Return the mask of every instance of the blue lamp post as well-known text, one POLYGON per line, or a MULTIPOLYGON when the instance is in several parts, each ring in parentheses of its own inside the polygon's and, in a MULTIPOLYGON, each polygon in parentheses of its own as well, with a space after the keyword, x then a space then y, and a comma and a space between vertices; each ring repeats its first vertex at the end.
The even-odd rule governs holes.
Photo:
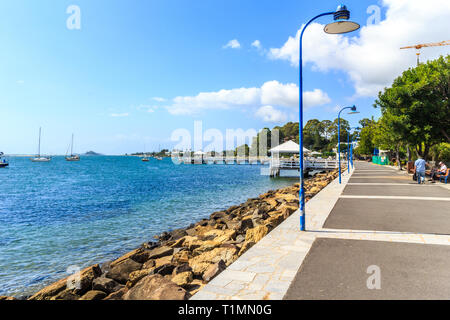
POLYGON ((354 129, 356 130, 360 128, 358 127, 351 127, 349 131, 347 133, 347 151, 348 169, 348 173, 350 173, 350 163, 352 167, 353 169, 353 142, 350 134, 350 130, 354 129))
POLYGON ((305 231, 305 199, 304 192, 303 169, 303 94, 302 63, 302 43, 304 31, 310 23, 320 17, 328 15, 333 15, 335 22, 325 25, 324 32, 331 34, 341 34, 351 32, 359 29, 359 24, 349 21, 350 14, 345 5, 339 5, 336 11, 323 13, 316 16, 306 23, 301 32, 299 42, 299 141, 300 147, 299 153, 300 183, 300 190, 299 195, 301 216, 300 217, 300 230, 305 231))
POLYGON ((341 165, 340 148, 340 115, 343 110, 347 109, 351 109, 351 113, 350 111, 349 114, 354 114, 358 113, 355 105, 354 105, 350 107, 345 107, 340 110, 338 114, 338 152, 339 170, 339 182, 341 185, 341 165))

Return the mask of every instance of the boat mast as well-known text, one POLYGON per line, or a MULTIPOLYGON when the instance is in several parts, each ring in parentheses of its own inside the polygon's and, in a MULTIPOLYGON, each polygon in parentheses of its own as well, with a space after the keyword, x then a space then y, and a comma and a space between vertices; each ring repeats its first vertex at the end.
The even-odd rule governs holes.
POLYGON ((41 136, 41 126, 39 129, 39 136, 38 151, 38 158, 40 158, 40 150, 41 136))
POLYGON ((71 149, 71 156, 73 156, 73 142, 74 134, 72 134, 71 149))

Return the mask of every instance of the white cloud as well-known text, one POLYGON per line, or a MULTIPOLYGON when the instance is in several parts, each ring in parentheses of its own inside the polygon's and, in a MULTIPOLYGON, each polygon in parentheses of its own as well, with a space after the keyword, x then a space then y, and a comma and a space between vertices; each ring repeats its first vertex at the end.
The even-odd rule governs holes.
POLYGON ((125 117, 129 116, 129 113, 113 113, 109 115, 112 117, 125 117))
POLYGON ((167 101, 167 99, 160 97, 153 97, 152 100, 159 102, 163 102, 167 101))
POLYGON ((308 91, 304 92, 303 97, 303 104, 305 108, 312 106, 323 105, 331 102, 331 100, 326 93, 319 89, 315 89, 312 91, 308 91))
POLYGON ((259 40, 256 40, 250 45, 258 49, 261 49, 262 48, 261 43, 259 40))
POLYGON ((263 120, 263 121, 268 122, 282 122, 286 121, 287 117, 285 113, 281 111, 276 109, 269 105, 268 105, 260 107, 256 112, 255 115, 263 120))
MULTIPOLYGON (((295 108, 298 106, 299 89, 297 85, 292 83, 283 84, 277 81, 273 80, 264 83, 260 88, 256 87, 248 88, 224 89, 214 92, 202 92, 195 96, 181 96, 174 98, 171 105, 166 106, 167 110, 173 115, 195 114, 205 110, 219 109, 244 108, 260 107, 266 105, 295 108)), ((314 90, 304 93, 304 104, 305 108, 326 104, 331 101, 327 94, 318 88, 314 90)))
POLYGON ((222 47, 224 48, 228 48, 237 49, 241 47, 241 46, 239 42, 237 39, 232 39, 234 40, 230 40, 225 46, 222 47))
MULTIPOLYGON (((346 72, 353 83, 357 96, 374 96, 384 87, 390 85, 395 78, 401 74, 403 70, 415 66, 415 57, 416 49, 400 50, 402 46, 448 40, 448 32, 450 25, 448 21, 450 14, 450 0, 431 0, 424 2, 420 0, 383 0, 382 4, 386 10, 386 19, 377 24, 370 24, 362 27, 359 36, 330 35, 323 32, 323 25, 312 23, 305 32, 303 43, 303 57, 304 63, 311 63, 314 68, 319 71, 338 70, 346 72)), ((298 66, 298 53, 299 30, 294 38, 290 36, 281 48, 271 48, 268 56, 274 59, 288 60, 293 66, 298 66)), ((421 49, 421 60, 435 59, 442 54, 448 54, 448 47, 434 47, 421 49)))
POLYGON ((137 110, 144 110, 150 113, 156 112, 154 111, 159 108, 160 108, 160 106, 152 105, 141 104, 136 107, 137 110))

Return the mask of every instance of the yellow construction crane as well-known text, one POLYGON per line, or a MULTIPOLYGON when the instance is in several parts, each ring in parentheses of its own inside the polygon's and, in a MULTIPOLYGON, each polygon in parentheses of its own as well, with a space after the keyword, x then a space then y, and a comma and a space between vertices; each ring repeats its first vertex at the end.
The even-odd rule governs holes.
MULTIPOLYGON (((418 50, 419 50, 424 47, 428 47, 441 46, 450 45, 450 40, 445 41, 435 43, 421 44, 410 46, 402 47, 399 49, 405 49, 414 48, 418 50)), ((419 65, 419 61, 420 51, 419 51, 416 53, 417 57, 417 65, 419 65)))

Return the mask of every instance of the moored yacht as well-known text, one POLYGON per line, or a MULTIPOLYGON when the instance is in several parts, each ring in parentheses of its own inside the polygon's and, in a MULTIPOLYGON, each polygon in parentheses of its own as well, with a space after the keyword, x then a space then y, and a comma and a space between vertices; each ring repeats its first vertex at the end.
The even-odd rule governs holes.
POLYGON ((70 146, 71 152, 69 157, 66 152, 66 158, 65 156, 66 161, 72 161, 72 162, 76 161, 80 161, 80 157, 78 155, 74 155, 73 152, 73 142, 74 136, 72 133, 72 138, 70 146))
POLYGON ((51 161, 51 157, 45 156, 41 156, 40 152, 41 138, 41 128, 39 128, 39 140, 38 149, 38 153, 35 157, 31 158, 31 161, 34 162, 49 162, 51 161))
POLYGON ((5 160, 7 159, 3 157, 4 155, 4 153, 2 152, 0 152, 0 168, 6 167, 10 165, 9 164, 7 160, 5 160))

